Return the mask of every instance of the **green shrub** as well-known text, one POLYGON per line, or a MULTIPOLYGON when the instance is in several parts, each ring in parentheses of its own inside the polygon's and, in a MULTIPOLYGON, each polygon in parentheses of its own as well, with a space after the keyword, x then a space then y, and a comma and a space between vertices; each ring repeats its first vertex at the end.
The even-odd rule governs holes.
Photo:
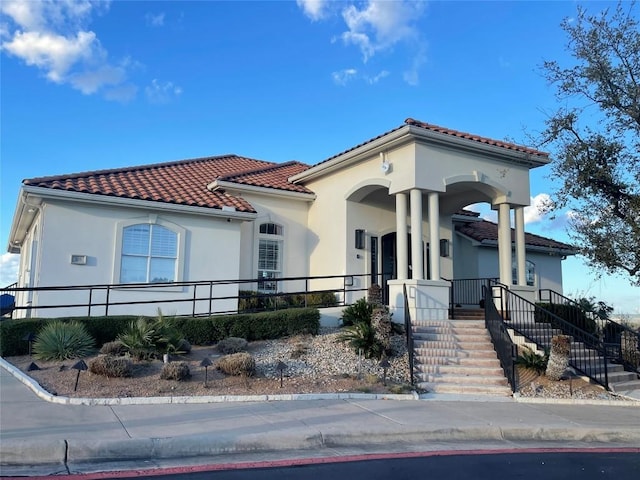
POLYGON ((133 369, 132 367, 132 363, 128 358, 122 357, 118 357, 111 355, 102 355, 90 360, 88 367, 89 371, 94 374, 111 378, 131 377, 133 369))
POLYGON ((154 358, 166 353, 183 353, 179 350, 183 340, 182 334, 177 330, 170 319, 162 315, 162 311, 158 311, 157 317, 152 319, 143 317, 139 317, 136 321, 130 322, 129 326, 119 335, 118 339, 132 356, 138 359, 154 358))
POLYGON ((376 337, 374 328, 369 323, 363 322, 358 322, 353 325, 346 327, 338 337, 338 341, 347 342, 354 350, 357 354, 361 349, 366 358, 380 358, 384 352, 384 347, 376 337))
POLYGON ((369 304, 365 298, 362 298, 345 308, 342 313, 342 322, 343 326, 351 326, 360 323, 365 323, 370 324, 373 310, 373 305, 369 304))
POLYGON ((163 365, 163 367, 161 371, 160 378, 164 380, 172 380, 183 381, 189 379, 191 376, 190 370, 188 364, 185 362, 171 362, 163 365))
POLYGON ((64 323, 60 321, 55 321, 45 325, 43 329, 39 332, 33 344, 33 353, 36 358, 44 360, 61 360, 85 357, 91 354, 95 351, 95 341, 89 334, 84 326, 77 322, 64 323))
POLYGON ((248 344, 247 340, 237 337, 229 337, 220 341, 217 345, 218 350, 223 354, 230 354, 237 353, 242 351, 246 351, 248 344))
POLYGON ((126 349, 120 340, 115 340, 114 341, 108 342, 103 345, 100 350, 100 353, 106 355, 116 355, 116 356, 124 354, 126 351, 126 349))
POLYGON ((292 294, 281 293, 273 294, 266 294, 255 291, 241 290, 239 292, 238 311, 248 313, 269 310, 292 308, 321 307, 335 306, 338 302, 334 291, 324 291, 308 293, 292 294))
POLYGON ((515 363, 520 366, 524 368, 532 370, 539 374, 543 374, 546 370, 549 358, 549 354, 547 351, 544 355, 540 355, 536 352, 526 347, 518 357, 515 363))
POLYGON ((29 319, 9 319, 0 321, 0 356, 6 357, 13 356, 24 355, 28 354, 29 348, 29 343, 24 338, 29 334, 37 335, 38 333, 50 320, 44 319, 33 318, 29 319))
POLYGON ((248 352, 241 352, 224 356, 218 359, 215 363, 215 367, 222 372, 228 375, 237 376, 252 376, 255 371, 255 360, 248 352))

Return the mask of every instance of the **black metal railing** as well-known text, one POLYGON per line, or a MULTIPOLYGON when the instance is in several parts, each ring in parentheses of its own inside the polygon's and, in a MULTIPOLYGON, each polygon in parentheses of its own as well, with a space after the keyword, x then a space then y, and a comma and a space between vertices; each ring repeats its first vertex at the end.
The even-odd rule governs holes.
POLYGON ((455 319, 455 308, 482 308, 483 292, 483 288, 497 283, 498 278, 473 278, 469 279, 442 279, 451 283, 450 284, 449 318, 455 319))
POLYGON ((608 376, 608 356, 603 344, 598 337, 579 328, 551 312, 525 299, 503 287, 493 287, 494 295, 500 295, 503 299, 503 304, 507 307, 503 314, 506 321, 506 326, 538 346, 539 349, 546 350, 550 349, 553 336, 562 334, 570 336, 572 340, 569 363, 572 368, 608 389, 609 385, 608 376))
POLYGON ((542 289, 539 294, 540 302, 544 304, 549 304, 552 311, 570 323, 584 329, 598 337, 606 350, 608 358, 611 362, 623 365, 626 370, 640 373, 639 356, 640 332, 593 311, 586 310, 583 305, 555 291, 548 289, 542 289))
MULTIPOLYGON (((501 366, 513 393, 517 390, 519 382, 516 361, 518 354, 517 345, 514 344, 500 313, 495 303, 496 299, 492 293, 493 289, 489 286, 482 286, 482 290, 484 303, 485 323, 487 329, 489 333, 501 366)), ((501 301, 501 295, 497 299, 501 301)))
POLYGON ((413 333, 407 292, 406 285, 403 285, 404 305, 404 324, 406 336, 408 355, 409 371, 410 383, 413 387, 414 383, 414 346, 413 333))
POLYGON ((259 304, 261 309, 279 309, 294 306, 308 306, 310 299, 315 299, 314 307, 348 305, 364 292, 368 275, 335 275, 308 277, 277 278, 277 292, 262 292, 254 291, 260 279, 220 280, 156 283, 76 285, 29 288, 12 285, 3 289, 2 293, 15 297, 14 316, 104 316, 124 314, 154 314, 160 306, 166 311, 176 309, 172 314, 199 316, 237 312, 239 303, 252 301, 259 304), (320 295, 333 293, 335 301, 325 305, 316 302, 320 295), (288 299, 295 299, 296 304, 292 306, 288 299))

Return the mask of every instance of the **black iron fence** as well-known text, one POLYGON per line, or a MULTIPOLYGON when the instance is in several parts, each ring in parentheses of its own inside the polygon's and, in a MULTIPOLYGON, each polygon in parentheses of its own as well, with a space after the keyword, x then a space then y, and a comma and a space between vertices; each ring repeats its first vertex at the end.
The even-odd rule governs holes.
POLYGON ((497 283, 499 278, 472 278, 470 279, 443 279, 450 282, 450 298, 449 315, 451 319, 455 319, 455 308, 483 308, 483 289, 497 283))
POLYGON ((484 303, 485 323, 487 329, 491 337, 494 347, 502 368, 513 393, 517 390, 519 382, 516 361, 518 354, 517 345, 514 344, 496 304, 501 305, 502 299, 501 294, 494 298, 493 289, 489 286, 482 286, 482 290, 484 303))
POLYGON ((347 305, 359 298, 366 289, 367 275, 332 275, 328 276, 276 278, 277 294, 257 291, 258 279, 233 280, 217 280, 182 282, 56 286, 29 288, 12 285, 0 290, 0 294, 12 297, 14 302, 7 314, 16 317, 39 316, 43 317, 60 316, 104 316, 126 314, 155 314, 158 308, 173 315, 209 316, 213 314, 234 313, 238 311, 272 310, 293 307, 313 306, 318 307, 347 305))
POLYGON ((503 287, 499 286, 493 288, 494 294, 502 297, 503 304, 506 308, 503 314, 506 326, 538 346, 541 350, 549 350, 551 346, 551 341, 554 336, 562 334, 570 336, 572 341, 569 362, 572 368, 608 389, 608 356, 603 344, 598 337, 574 325, 548 310, 544 309, 503 287))
POLYGON ((622 364, 626 370, 640 373, 640 332, 596 312, 587 310, 581 304, 550 289, 540 290, 540 301, 543 306, 574 325, 582 328, 597 337, 606 350, 608 359, 615 363, 622 364))

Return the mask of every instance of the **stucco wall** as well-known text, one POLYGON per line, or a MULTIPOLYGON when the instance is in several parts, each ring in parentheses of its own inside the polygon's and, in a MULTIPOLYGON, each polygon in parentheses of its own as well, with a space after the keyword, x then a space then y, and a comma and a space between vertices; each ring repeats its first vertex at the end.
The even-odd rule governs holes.
MULTIPOLYGON (((180 239, 183 255, 179 279, 186 281, 238 278, 238 260, 240 253, 240 224, 210 217, 185 214, 166 213, 158 211, 99 206, 91 204, 73 203, 55 200, 47 202, 42 210, 38 256, 37 286, 108 284, 120 282, 117 274, 121 255, 116 246, 121 221, 148 223, 151 216, 166 226, 174 225, 184 233, 180 239), (87 255, 87 265, 71 265, 71 255, 87 255)), ((113 289, 110 293, 110 302, 129 302, 141 299, 193 298, 192 287, 174 288, 169 292, 158 288, 153 291, 113 289)), ((111 306, 108 314, 154 314, 160 306, 166 314, 191 313, 194 305, 190 302, 139 306, 111 306)), ((35 292, 35 304, 59 304, 88 303, 88 290, 75 292, 35 292)), ((87 308, 69 308, 65 309, 41 309, 30 313, 34 316, 87 315, 87 308)), ((237 291, 237 286, 215 286, 213 296, 225 296, 237 291)), ((215 302, 214 311, 222 311, 234 308, 235 303, 227 300, 215 302)), ((105 300, 106 291, 93 292, 93 302, 105 300)), ((200 312, 209 308, 208 302, 199 302, 196 309, 200 312)), ((199 287, 203 296, 209 293, 208 288, 199 287)), ((94 310, 93 314, 105 313, 103 309, 94 310)))

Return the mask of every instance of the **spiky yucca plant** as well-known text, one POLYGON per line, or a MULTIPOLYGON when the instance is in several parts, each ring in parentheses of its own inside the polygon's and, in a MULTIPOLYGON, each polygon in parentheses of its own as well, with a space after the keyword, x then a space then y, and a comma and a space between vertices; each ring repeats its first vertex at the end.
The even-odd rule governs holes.
POLYGON ((53 321, 45 326, 38 334, 34 342, 33 347, 34 356, 39 359, 44 360, 61 360, 86 357, 92 354, 95 349, 95 342, 84 326, 80 323, 75 321, 67 323, 60 321, 53 321))
POLYGON ((384 347, 376 336, 374 328, 372 327, 370 323, 362 322, 358 322, 353 325, 344 328, 343 332, 339 335, 338 340, 343 342, 347 342, 356 352, 362 351, 366 358, 380 358, 384 351, 384 347))
POLYGON ((549 358, 549 354, 548 350, 544 355, 539 355, 534 351, 526 347, 516 360, 515 364, 521 366, 524 368, 532 370, 539 374, 544 373, 547 367, 548 362, 549 358))

